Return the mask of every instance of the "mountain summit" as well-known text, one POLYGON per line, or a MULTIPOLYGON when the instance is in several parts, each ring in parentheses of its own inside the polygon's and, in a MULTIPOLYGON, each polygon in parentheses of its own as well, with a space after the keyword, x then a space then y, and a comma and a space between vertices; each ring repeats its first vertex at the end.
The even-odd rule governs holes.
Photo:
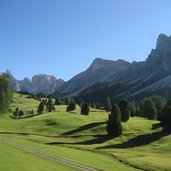
POLYGON ((96 58, 87 70, 77 75, 67 82, 63 84, 60 88, 56 90, 54 95, 56 96, 57 95, 77 96, 80 92, 93 85, 97 83, 111 82, 111 76, 118 73, 118 72, 122 72, 127 69, 130 64, 130 63, 123 60, 119 60, 115 61, 102 59, 100 58, 96 58))

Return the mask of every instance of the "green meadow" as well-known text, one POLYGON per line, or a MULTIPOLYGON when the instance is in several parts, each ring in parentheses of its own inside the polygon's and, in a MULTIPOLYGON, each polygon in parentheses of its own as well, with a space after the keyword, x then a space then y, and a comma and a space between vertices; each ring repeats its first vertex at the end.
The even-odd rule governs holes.
MULTIPOLYGON (((127 123, 123 123, 123 134, 117 138, 109 139, 106 135, 106 121, 108 117, 108 113, 102 110, 91 109, 89 116, 80 115, 80 109, 77 105, 77 109, 73 112, 66 112, 66 106, 62 105, 56 106, 56 111, 49 113, 44 113, 40 115, 36 115, 37 108, 39 101, 27 98, 25 95, 14 94, 13 101, 11 107, 13 112, 17 106, 18 107, 25 112, 24 118, 20 119, 12 119, 11 114, 0 117, 0 137, 2 137, 37 150, 79 163, 99 169, 108 171, 115 170, 123 171, 140 170, 171 170, 171 135, 162 132, 158 121, 152 121, 137 117, 131 118, 127 123), (30 117, 29 113, 33 109, 36 116, 30 117)), ((30 170, 30 164, 33 169, 31 170, 55 170, 57 168, 60 170, 77 170, 55 162, 20 150, 0 142, 0 150, 1 148, 0 157, 0 170, 14 170, 14 167, 19 168, 22 170, 30 170)))

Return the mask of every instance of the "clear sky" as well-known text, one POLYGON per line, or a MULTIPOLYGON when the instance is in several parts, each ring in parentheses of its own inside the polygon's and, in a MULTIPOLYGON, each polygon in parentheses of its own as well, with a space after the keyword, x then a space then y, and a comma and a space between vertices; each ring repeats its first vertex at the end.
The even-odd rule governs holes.
POLYGON ((17 79, 23 79, 25 76, 30 78, 35 74, 49 74, 65 80, 68 80, 75 75, 85 70, 97 56, 106 59, 116 60, 119 58, 129 61, 142 61, 146 59, 152 48, 155 48, 157 38, 160 33, 171 35, 171 0, 0 0, 0 71, 4 71, 8 68, 17 79))

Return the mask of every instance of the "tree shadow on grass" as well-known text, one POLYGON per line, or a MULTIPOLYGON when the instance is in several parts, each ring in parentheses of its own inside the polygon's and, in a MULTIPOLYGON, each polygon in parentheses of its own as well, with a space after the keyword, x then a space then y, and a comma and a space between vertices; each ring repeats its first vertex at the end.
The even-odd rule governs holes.
POLYGON ((105 124, 107 122, 94 122, 96 123, 91 123, 80 127, 67 132, 62 134, 63 135, 72 135, 72 134, 80 132, 86 130, 91 129, 98 126, 105 124))
POLYGON ((139 136, 132 138, 134 139, 129 140, 126 142, 124 142, 120 144, 110 145, 102 147, 99 147, 95 149, 100 149, 115 148, 130 148, 139 147, 145 145, 147 145, 162 138, 163 137, 169 135, 169 133, 167 132, 153 132, 155 133, 140 135, 139 136))
POLYGON ((74 114, 78 114, 78 113, 70 111, 67 113, 74 114))
POLYGON ((17 120, 26 119, 38 116, 39 116, 47 113, 43 113, 41 114, 35 113, 37 114, 26 115, 28 116, 22 116, 21 118, 12 116, 11 114, 10 117, 11 118, 17 120))
POLYGON ((47 144, 50 145, 59 145, 63 144, 68 145, 87 145, 100 144, 105 142, 111 139, 109 136, 105 135, 95 135, 93 139, 80 142, 51 142, 47 144))
POLYGON ((161 123, 157 123, 152 125, 152 130, 154 130, 161 127, 161 123))
POLYGON ((103 112, 104 113, 106 111, 102 110, 91 110, 91 112, 98 112, 96 113, 103 112))

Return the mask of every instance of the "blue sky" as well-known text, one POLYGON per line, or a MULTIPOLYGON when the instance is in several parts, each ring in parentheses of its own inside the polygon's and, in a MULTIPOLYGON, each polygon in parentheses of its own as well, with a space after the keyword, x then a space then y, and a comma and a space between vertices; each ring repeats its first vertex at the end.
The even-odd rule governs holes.
POLYGON ((85 70, 97 56, 106 59, 116 60, 119 58, 129 61, 142 61, 146 59, 152 48, 155 48, 157 38, 160 33, 171 35, 171 0, 82 0, 0 0, 0 71, 4 71, 8 68, 17 79, 21 79, 25 77, 31 78, 34 74, 49 74, 65 80, 68 80, 75 75, 85 70))

